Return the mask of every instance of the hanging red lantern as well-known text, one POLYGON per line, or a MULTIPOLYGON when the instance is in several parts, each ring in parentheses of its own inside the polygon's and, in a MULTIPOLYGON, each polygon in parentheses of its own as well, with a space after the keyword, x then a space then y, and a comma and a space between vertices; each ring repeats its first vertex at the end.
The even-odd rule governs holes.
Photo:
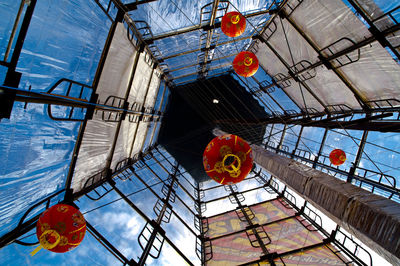
POLYGON ((86 230, 86 222, 83 216, 79 210, 72 206, 64 204, 57 204, 44 211, 38 220, 36 230, 37 237, 39 240, 40 246, 33 251, 32 254, 33 255, 42 248, 58 253, 63 253, 71 250, 80 244, 84 237, 86 230))
POLYGON ((253 165, 252 150, 248 143, 238 136, 230 134, 213 138, 207 146, 203 154, 203 165, 207 175, 217 182, 224 185, 237 183, 243 180, 248 175, 251 170, 253 165))
POLYGON ((251 52, 247 51, 242 51, 237 55, 233 61, 233 67, 236 73, 241 76, 245 77, 249 77, 253 75, 257 72, 259 65, 258 59, 257 59, 256 55, 251 52))
POLYGON ((224 34, 230 37, 235 37, 239 36, 245 31, 246 27, 246 20, 244 16, 238 12, 234 11, 235 12, 230 12, 225 14, 222 19, 221 22, 221 29, 224 34))
POLYGON ((330 153, 329 157, 331 164, 335 165, 336 166, 343 164, 346 160, 346 155, 344 151, 340 149, 335 149, 330 153))

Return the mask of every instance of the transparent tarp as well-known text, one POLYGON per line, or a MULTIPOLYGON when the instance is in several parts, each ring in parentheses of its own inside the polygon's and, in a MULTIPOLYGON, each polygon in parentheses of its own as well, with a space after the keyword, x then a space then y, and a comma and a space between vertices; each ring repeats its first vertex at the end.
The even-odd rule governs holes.
MULTIPOLYGON (((64 188, 79 126, 78 122, 60 121, 53 120, 49 117, 47 105, 15 103, 10 119, 2 119, 0 125, 1 153, 0 174, 0 232, 1 236, 15 227, 27 209, 51 194, 64 188)), ((94 1, 66 1, 61 5, 53 1, 44 0, 37 2, 16 70, 22 73, 19 89, 41 92, 48 91, 60 78, 68 78, 88 85, 92 83, 111 22, 94 1)), ((17 12, 21 1, 0 1, 0 12, 1 16, 0 31, 0 54, 3 61, 17 12)), ((29 214, 28 219, 43 210, 46 205, 41 205, 29 214)), ((8 69, 2 66, 0 70, 1 85, 8 69)), ((62 199, 65 194, 61 193, 53 199, 52 204, 62 199)), ((65 109, 52 108, 54 114, 65 113, 65 109)), ((16 37, 10 51, 9 61, 16 41, 16 37)), ((61 86, 56 92, 63 92, 66 88, 61 86)), ((87 98, 90 91, 86 91, 83 98, 87 98)), ((18 35, 22 18, 17 29, 18 35)), ((21 15, 25 14, 26 4, 21 15)))
MULTIPOLYGON (((75 191, 79 191, 85 184, 89 178, 98 173, 108 166, 114 169, 119 162, 136 154, 142 149, 147 134, 148 122, 138 122, 134 116, 129 115, 124 119, 119 127, 120 116, 102 111, 97 111, 92 120, 88 121, 86 127, 79 154, 73 181, 73 187, 75 191), (113 145, 116 140, 116 144, 113 150, 113 145)), ((160 74, 158 69, 153 69, 152 63, 148 54, 144 53, 140 54, 133 81, 131 79, 132 71, 137 54, 135 47, 127 37, 126 28, 122 23, 118 23, 106 62, 103 71, 97 91, 99 95, 99 102, 121 108, 126 100, 123 100, 127 97, 130 109, 137 111, 143 111, 142 107, 148 107, 152 108, 154 106, 156 97, 160 82, 160 74), (128 95, 128 86, 132 84, 128 95)))
MULTIPOLYGON (((396 84, 399 84, 399 77, 396 73, 399 67, 387 50, 376 42, 349 53, 346 57, 342 56, 331 61, 339 74, 336 74, 322 65, 315 67, 310 66, 319 61, 318 54, 307 41, 295 29, 288 21, 276 17, 264 33, 264 38, 268 41, 268 45, 264 44, 259 41, 252 48, 257 51, 261 66, 271 74, 290 96, 303 108, 312 108, 321 111, 324 106, 341 104, 356 109, 360 108, 356 98, 351 90, 355 90, 359 98, 368 101, 395 98, 399 96, 396 84), (297 73, 302 85, 292 79, 288 73, 288 67, 293 73, 297 73), (351 89, 342 80, 347 80, 351 89), (314 98, 310 93, 316 94, 314 98)), ((293 1, 291 8, 287 7, 286 12, 290 15, 289 19, 298 26, 311 41, 321 54, 327 57, 343 50, 371 36, 367 28, 342 1, 335 0, 324 3, 308 1, 300 3, 293 1), (304 16, 313 19, 303 20, 304 16), (329 34, 320 34, 323 32, 329 32, 329 34)))

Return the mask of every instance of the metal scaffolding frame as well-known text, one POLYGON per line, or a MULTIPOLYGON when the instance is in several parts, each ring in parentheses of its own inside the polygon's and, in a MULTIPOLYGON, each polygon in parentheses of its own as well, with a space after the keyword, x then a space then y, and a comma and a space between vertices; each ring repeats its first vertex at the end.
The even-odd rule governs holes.
MULTIPOLYGON (((162 226, 174 215, 193 236, 199 241, 196 252, 203 263, 212 258, 211 239, 205 237, 207 226, 204 214, 207 204, 214 201, 230 198, 241 212, 264 255, 252 263, 267 261, 273 265, 276 259, 289 254, 268 253, 265 237, 252 222, 248 207, 241 203, 243 194, 255 190, 262 189, 275 194, 292 208, 296 210, 296 215, 304 218, 326 237, 318 246, 333 243, 356 265, 365 265, 355 254, 335 237, 340 231, 340 227, 330 234, 305 212, 309 205, 298 207, 286 186, 282 188, 272 176, 268 176, 260 170, 255 170, 247 180, 257 179, 259 187, 241 191, 235 186, 227 186, 225 196, 203 201, 205 194, 211 190, 220 189, 221 185, 203 189, 201 184, 190 184, 179 165, 170 160, 162 148, 155 146, 135 154, 119 162, 114 170, 110 167, 122 121, 129 116, 139 124, 144 118, 155 124, 150 136, 153 141, 157 123, 161 122, 163 109, 148 110, 143 106, 138 110, 131 104, 127 102, 140 54, 144 50, 150 55, 154 64, 152 75, 156 66, 164 60, 201 50, 193 50, 161 58, 154 56, 148 45, 153 41, 201 29, 207 29, 207 43, 205 47, 205 60, 201 64, 203 73, 210 62, 207 58, 207 52, 212 46, 210 42, 212 27, 217 27, 213 18, 210 22, 168 33, 163 34, 147 39, 142 36, 127 12, 134 10, 138 5, 148 3, 155 0, 137 1, 123 5, 119 0, 110 0, 105 8, 99 1, 94 0, 107 15, 113 5, 119 10, 115 18, 110 17, 112 23, 92 85, 81 84, 72 80, 61 79, 46 93, 18 90, 21 73, 16 72, 16 67, 37 0, 32 0, 26 10, 10 62, 7 55, 0 63, 8 69, 4 84, 0 88, 0 96, 1 110, 1 118, 9 118, 14 100, 28 104, 49 104, 48 115, 52 117, 51 106, 66 106, 85 110, 83 118, 73 120, 73 110, 66 118, 53 118, 81 122, 68 174, 65 188, 58 191, 34 205, 24 215, 16 228, 0 238, 0 247, 13 243, 24 245, 33 245, 37 243, 25 243, 17 239, 34 228, 39 215, 25 220, 33 210, 44 206, 48 207, 53 203, 52 199, 59 195, 64 195, 64 202, 71 204, 82 196, 95 200, 114 191, 140 216, 147 222, 144 230, 149 230, 151 237, 142 245, 143 251, 138 261, 127 258, 92 225, 88 222, 88 231, 113 255, 125 265, 144 265, 149 256, 157 258, 160 254, 164 240, 189 264, 194 264, 176 245, 167 235, 162 226), (124 22, 128 24, 139 48, 130 76, 130 81, 122 105, 98 104, 96 91, 118 22, 124 22), (89 179, 83 190, 73 193, 71 189, 72 178, 87 121, 91 119, 94 112, 102 112, 110 116, 117 117, 117 126, 111 150, 103 170, 89 179), (152 220, 118 188, 119 184, 131 178, 137 178, 157 199, 154 209, 158 219, 152 220), (92 91, 90 99, 74 98, 64 95, 58 95, 51 93, 60 83, 77 84, 92 91), (148 169, 165 189, 157 193, 137 172, 137 169, 148 169), (174 208, 175 197, 193 216, 195 230, 186 222, 174 208), (164 181, 151 167, 150 160, 162 168, 170 177, 164 181), (177 194, 178 188, 191 199, 194 208, 177 194), (182 184, 184 179, 192 186, 193 194, 182 184), (162 244, 158 247, 154 244, 158 242, 162 244), (103 188, 110 185, 110 189, 103 188)), ((294 78, 302 72, 324 65, 336 73, 354 94, 363 109, 355 110, 346 107, 328 106, 315 96, 303 81, 297 80, 299 84, 308 90, 324 108, 326 112, 311 112, 307 109, 300 112, 287 112, 267 89, 274 88, 281 89, 277 81, 267 84, 254 80, 260 86, 251 92, 258 98, 262 92, 279 106, 283 113, 279 114, 270 109, 272 116, 264 119, 262 124, 271 124, 271 131, 264 143, 266 149, 310 165, 314 168, 330 173, 341 179, 396 201, 400 203, 400 190, 392 176, 360 167, 360 162, 368 136, 368 131, 396 132, 400 129, 398 99, 385 99, 392 107, 380 107, 379 101, 371 102, 365 101, 345 79, 332 66, 331 61, 374 42, 378 41, 391 49, 397 57, 398 52, 387 39, 389 35, 399 30, 399 23, 381 32, 353 0, 348 1, 371 27, 372 36, 340 52, 324 58, 315 45, 310 45, 320 54, 320 61, 286 79, 294 78), (362 130, 363 134, 358 146, 357 154, 351 168, 347 171, 330 165, 326 155, 322 154, 328 131, 333 128, 362 130), (304 127, 321 127, 325 130, 316 158, 311 158, 310 152, 298 148, 304 127), (293 125, 301 126, 294 149, 290 151, 284 143, 286 130, 293 125), (282 124, 284 128, 278 143, 270 140, 275 124, 282 124), (397 120, 381 120, 397 113, 397 120), (354 114, 364 114, 364 118, 355 117, 354 114), (379 178, 370 178, 367 173, 375 175, 379 178)), ((289 21, 308 43, 313 43, 282 10, 276 13, 289 21)), ((166 101, 165 92, 171 81, 163 74, 166 83, 163 88, 161 102, 166 101)), ((268 10, 247 14, 246 17, 262 15, 271 12, 268 10)), ((274 51, 290 72, 290 66, 274 51)), ((219 0, 213 2, 214 17, 219 0)), ((193 64, 168 71, 176 71, 198 64, 193 64)), ((302 250, 311 249, 317 246, 302 247, 302 250)), ((197 73, 191 73, 174 79, 190 76, 197 73)), ((269 45, 267 41, 257 35, 256 37, 269 45)), ((146 97, 151 81, 150 77, 147 87, 146 97)), ((246 124, 256 123, 251 121, 242 121, 246 124)), ((228 55, 215 60, 233 56, 228 55)), ((231 41, 215 45, 224 45, 231 41)), ((218 121, 223 124, 230 121, 218 121)), ((292 249, 291 253, 300 252, 292 249)))

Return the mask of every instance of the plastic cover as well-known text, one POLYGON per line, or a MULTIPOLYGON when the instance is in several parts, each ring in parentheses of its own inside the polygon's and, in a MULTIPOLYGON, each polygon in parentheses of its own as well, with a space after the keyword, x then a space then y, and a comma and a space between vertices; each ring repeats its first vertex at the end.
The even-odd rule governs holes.
MULTIPOLYGON (((291 1, 290 5, 294 7, 299 4, 293 11, 286 6, 286 12, 290 14, 290 19, 308 36, 323 55, 329 56, 365 39, 371 35, 367 28, 345 4, 339 0, 321 2, 317 1, 304 1, 300 4, 296 1, 291 1), (305 21, 304 17, 311 18, 305 21)), ((375 42, 360 49, 360 58, 357 51, 348 54, 353 62, 343 57, 331 61, 338 71, 358 92, 365 101, 377 100, 400 97, 400 91, 396 89, 400 81, 400 77, 397 73, 400 68, 390 55, 379 43, 375 42)), ((297 64, 299 70, 301 64, 308 66, 319 61, 318 54, 294 28, 285 20, 276 17, 269 28, 274 32, 265 31, 264 38, 269 38, 268 42, 279 54, 294 73, 293 65, 297 64), (283 25, 291 50, 289 51, 282 29, 283 25)), ((360 109, 358 102, 351 91, 339 77, 332 71, 323 65, 299 74, 299 79, 326 105, 344 104, 355 109, 360 109)), ((262 66, 270 75, 275 77, 278 82, 291 97, 303 108, 313 108, 320 111, 324 108, 302 85, 302 92, 298 83, 291 78, 281 83, 279 77, 290 77, 287 68, 266 45, 257 41, 254 48, 262 66)))
MULTIPOLYGON (((0 166, 0 236, 13 229, 27 209, 51 194, 64 188, 67 175, 80 123, 64 121, 55 121, 50 119, 47 112, 47 105, 35 104, 28 104, 25 109, 24 103, 15 103, 10 119, 2 119, 0 125, 0 139, 2 144, 0 148, 1 159, 0 166)), ((51 85, 61 78, 67 78, 90 85, 93 80, 111 22, 94 1, 79 0, 73 1, 64 1, 61 5, 58 1, 42 0, 37 2, 17 67, 17 71, 23 73, 19 89, 28 89, 31 84, 32 91, 39 92, 47 91, 51 85)), ((0 0, 0 8, 1 21, 0 26, 0 54, 3 61, 4 54, 20 2, 18 1, 0 0)), ((62 193, 54 198, 54 203, 62 199, 64 195, 62 193)), ((0 78, 4 77, 6 70, 3 66, 0 70, 0 78)), ((43 208, 37 208, 30 214, 35 214, 43 208)))
MULTIPOLYGON (((104 121, 109 116, 101 111, 97 111, 92 120, 88 121, 82 142, 76 166, 72 186, 75 191, 79 191, 85 184, 89 178, 103 170, 110 155, 115 136, 118 123, 117 121, 104 121)), ((98 87, 99 99, 100 103, 112 104, 112 97, 119 99, 125 98, 136 53, 135 48, 127 37, 126 30, 122 23, 118 23, 114 36, 98 87)), ((121 122, 121 127, 119 131, 116 145, 110 165, 112 170, 118 162, 135 154, 132 150, 134 146, 133 141, 138 142, 144 142, 146 133, 142 130, 137 130, 137 122, 130 120, 128 115, 125 120, 121 122)), ((139 55, 139 59, 128 100, 130 107, 135 106, 140 112, 144 99, 152 71, 152 67, 148 55, 144 53, 139 55)), ((149 103, 154 104, 154 100, 159 82, 159 75, 154 74, 148 94, 149 103)), ((153 71, 158 73, 158 70, 153 71)))

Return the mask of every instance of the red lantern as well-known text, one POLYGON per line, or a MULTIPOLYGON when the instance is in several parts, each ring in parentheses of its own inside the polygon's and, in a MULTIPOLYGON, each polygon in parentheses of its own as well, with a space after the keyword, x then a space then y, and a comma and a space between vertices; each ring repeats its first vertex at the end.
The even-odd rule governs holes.
POLYGON ((259 65, 259 63, 257 57, 253 53, 246 51, 242 51, 237 55, 233 61, 233 67, 236 73, 241 76, 245 77, 249 77, 253 75, 257 72, 259 65))
POLYGON ((64 204, 57 204, 44 211, 37 222, 36 233, 39 240, 40 246, 34 251, 32 255, 37 252, 40 248, 44 248, 53 252, 62 253, 69 251, 73 249, 80 244, 84 237, 86 229, 86 222, 80 211, 72 206, 64 204))
POLYGON ((330 153, 329 158, 331 163, 336 166, 343 164, 346 160, 346 155, 344 151, 340 149, 335 149, 330 153))
POLYGON ((243 180, 251 170, 253 165, 252 150, 248 143, 241 138, 235 135, 228 134, 214 138, 207 146, 203 154, 203 165, 207 175, 217 182, 224 185, 237 183, 243 180))
POLYGON ((235 37, 239 36, 245 31, 246 27, 246 20, 244 16, 238 12, 233 11, 235 12, 230 12, 225 14, 222 19, 221 24, 221 29, 224 34, 230 37, 235 37))

